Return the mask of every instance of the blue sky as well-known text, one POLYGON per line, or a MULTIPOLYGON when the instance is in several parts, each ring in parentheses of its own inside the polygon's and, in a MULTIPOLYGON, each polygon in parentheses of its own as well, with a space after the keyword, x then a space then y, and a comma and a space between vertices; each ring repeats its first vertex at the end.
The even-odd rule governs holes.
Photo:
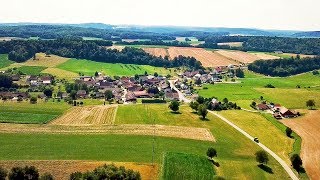
POLYGON ((150 25, 165 25, 188 26, 217 27, 245 27, 267 29, 306 30, 320 30, 320 0, 6 0, 1 2, 0 19, 0 23, 13 22, 70 23, 75 23, 98 22, 110 24, 127 24, 150 25))

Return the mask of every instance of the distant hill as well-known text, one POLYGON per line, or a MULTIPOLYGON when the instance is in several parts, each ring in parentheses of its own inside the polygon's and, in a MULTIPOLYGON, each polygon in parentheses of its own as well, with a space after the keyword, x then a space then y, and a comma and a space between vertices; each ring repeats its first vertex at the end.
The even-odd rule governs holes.
POLYGON ((308 38, 320 38, 320 31, 308 31, 306 32, 301 32, 293 34, 293 37, 308 38))

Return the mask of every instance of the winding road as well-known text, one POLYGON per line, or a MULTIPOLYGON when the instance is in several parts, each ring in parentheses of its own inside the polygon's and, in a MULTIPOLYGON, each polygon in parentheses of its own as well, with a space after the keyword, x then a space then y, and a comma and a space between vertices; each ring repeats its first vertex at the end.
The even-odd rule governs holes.
MULTIPOLYGON (((299 179, 291 169, 286 163, 284 160, 283 160, 271 150, 267 147, 261 143, 259 142, 260 143, 255 143, 268 153, 280 163, 280 164, 288 174, 292 180, 298 180, 299 179)), ((239 127, 234 124, 230 121, 224 117, 220 115, 215 112, 211 111, 208 112, 216 116, 231 126, 244 135, 252 141, 254 142, 254 137, 253 137, 239 127)))
MULTIPOLYGON (((299 180, 299 179, 292 170, 286 163, 286 162, 279 157, 279 156, 267 147, 266 146, 259 142, 259 143, 254 142, 254 138, 242 129, 224 117, 215 112, 211 111, 207 111, 210 113, 214 115, 222 120, 234 128, 245 136, 249 139, 255 143, 268 153, 280 163, 280 164, 288 174, 292 180, 299 180)), ((176 88, 175 83, 178 80, 169 80, 170 86, 172 88, 176 91, 178 92, 180 101, 183 101, 187 103, 188 103, 192 102, 184 96, 182 92, 181 92, 176 88)))

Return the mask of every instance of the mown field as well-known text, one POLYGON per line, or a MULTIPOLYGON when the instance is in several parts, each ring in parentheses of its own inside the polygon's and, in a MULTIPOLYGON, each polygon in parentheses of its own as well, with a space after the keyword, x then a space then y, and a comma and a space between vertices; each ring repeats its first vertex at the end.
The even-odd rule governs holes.
POLYGON ((153 74, 155 71, 159 74, 167 75, 168 74, 173 73, 173 69, 171 73, 170 71, 163 68, 150 66, 148 65, 143 65, 121 64, 117 64, 96 62, 87 60, 83 60, 71 59, 66 62, 57 66, 58 68, 69 71, 77 73, 82 73, 86 75, 91 75, 92 77, 96 71, 105 73, 106 75, 115 76, 115 75, 120 76, 126 76, 138 74, 144 74, 146 70, 148 73, 153 74))
POLYGON ((0 122, 11 123, 35 124, 41 124, 46 123, 57 117, 62 114, 66 110, 71 107, 71 106, 66 103, 62 102, 58 103, 59 102, 39 102, 36 104, 31 104, 28 102, 19 102, 21 103, 13 102, 2 102, 4 101, 0 102, 0 122))
POLYGON ((181 179, 196 180, 202 180, 213 179, 215 172, 213 167, 213 163, 207 160, 209 159, 204 156, 205 155, 202 156, 180 153, 167 152, 164 156, 163 169, 163 173, 162 178, 168 180, 177 180, 181 179))

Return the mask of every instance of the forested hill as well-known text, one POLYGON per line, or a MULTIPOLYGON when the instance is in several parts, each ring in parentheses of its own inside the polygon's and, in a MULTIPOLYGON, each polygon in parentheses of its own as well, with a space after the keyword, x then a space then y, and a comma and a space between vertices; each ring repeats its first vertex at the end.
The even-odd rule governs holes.
POLYGON ((260 60, 256 61, 248 66, 248 69, 261 74, 273 76, 278 76, 282 77, 292 75, 294 75, 314 70, 316 70, 320 69, 320 56, 313 58, 309 58, 301 59, 298 55, 297 58, 288 59, 268 60, 260 60))
POLYGON ((203 69, 201 63, 192 57, 187 57, 181 56, 177 57, 172 60, 169 60, 168 57, 157 57, 150 55, 141 49, 133 48, 125 48, 121 51, 114 49, 107 49, 104 45, 110 45, 108 41, 85 41, 80 38, 62 38, 64 39, 50 40, 16 40, 0 42, 0 54, 8 54, 9 59, 18 62, 23 62, 33 57, 36 53, 40 52, 44 52, 47 54, 53 54, 65 57, 83 59, 87 59, 100 62, 113 63, 135 64, 144 65, 150 65, 160 67, 179 67, 184 66, 190 69, 203 69))

